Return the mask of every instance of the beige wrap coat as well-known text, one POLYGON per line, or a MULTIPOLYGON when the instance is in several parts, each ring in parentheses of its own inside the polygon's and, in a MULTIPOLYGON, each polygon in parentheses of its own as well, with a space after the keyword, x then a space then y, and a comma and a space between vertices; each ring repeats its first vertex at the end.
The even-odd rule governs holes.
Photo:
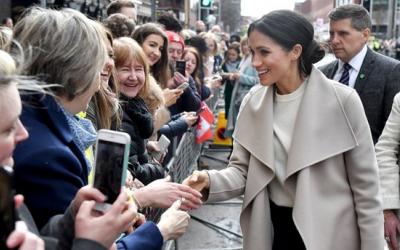
MULTIPOLYGON (((286 179, 297 178, 296 190, 293 211, 293 220, 308 250, 381 250, 384 246, 382 209, 378 191, 379 187, 378 169, 368 123, 360 100, 355 90, 327 78, 317 69, 313 67, 299 110, 295 125, 291 148, 288 154, 286 179)), ((274 87, 255 86, 243 100, 234 135, 234 148, 228 167, 222 171, 209 170, 210 184, 209 201, 224 200, 244 194, 244 200, 240 220, 244 241, 244 250, 271 250, 273 240, 273 230, 271 221, 267 186, 274 177, 273 118, 273 107, 274 87)))

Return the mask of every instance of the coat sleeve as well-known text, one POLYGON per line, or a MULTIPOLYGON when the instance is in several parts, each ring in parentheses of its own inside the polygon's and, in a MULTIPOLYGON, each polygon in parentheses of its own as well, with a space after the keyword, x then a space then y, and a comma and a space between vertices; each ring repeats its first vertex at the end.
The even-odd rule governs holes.
POLYGON ((200 109, 201 102, 201 98, 197 90, 196 85, 196 84, 192 78, 189 78, 189 87, 186 88, 183 93, 179 98, 176 103, 176 108, 177 112, 172 112, 171 110, 171 114, 175 115, 176 114, 184 111, 189 112, 193 111, 195 112, 200 109))
POLYGON ((30 149, 27 152, 25 146, 18 150, 18 155, 15 167, 15 179, 17 192, 24 195, 26 203, 40 230, 45 225, 52 216, 59 214, 63 214, 73 199, 80 188, 87 184, 87 180, 83 178, 83 171, 82 166, 76 157, 61 147, 46 147, 35 149, 30 149))
POLYGON ((238 196, 243 194, 245 190, 248 169, 250 154, 247 150, 238 143, 234 141, 232 154, 227 168, 219 171, 215 170, 208 171, 210 179, 210 189, 208 199, 208 201, 221 201, 230 199, 238 196))
POLYGON ((202 101, 203 101, 209 98, 211 94, 211 89, 207 86, 205 84, 201 84, 200 86, 201 100, 202 101))
POLYGON ((254 86, 254 85, 259 83, 259 79, 257 71, 252 66, 248 66, 240 76, 239 79, 240 84, 243 85, 250 86, 248 87, 254 86))
MULTIPOLYGON (((399 81, 400 77, 400 64, 397 64, 392 70, 387 76, 388 78, 387 82, 385 86, 383 101, 383 107, 381 120, 383 124, 381 128, 384 126, 392 109, 392 105, 394 100, 395 95, 400 91, 400 85, 399 81)), ((375 138, 373 139, 377 139, 379 138, 375 138)))
POLYGON ((384 245, 383 216, 379 192, 379 183, 378 168, 375 155, 373 143, 367 119, 360 99, 355 91, 352 91, 344 102, 344 108, 351 125, 357 141, 357 146, 344 154, 345 165, 350 187, 352 191, 357 221, 359 229, 361 245, 361 250, 368 250, 381 249, 384 245))
POLYGON ((137 228, 134 232, 124 237, 117 242, 117 249, 120 250, 128 250, 126 249, 133 250, 161 250, 163 243, 163 238, 157 226, 152 222, 146 222, 146 223, 137 228))
POLYGON ((188 126, 184 119, 181 117, 179 117, 179 118, 175 120, 171 120, 166 124, 161 127, 158 132, 158 134, 161 134, 165 135, 170 138, 180 135, 181 135, 187 131, 188 130, 188 126))
POLYGON ((400 137, 400 94, 397 94, 394 99, 392 109, 383 131, 375 147, 379 170, 381 194, 383 201, 383 209, 400 209, 400 196, 399 189, 400 185, 399 180, 399 168, 398 161, 400 137))
POLYGON ((129 163, 128 167, 132 172, 134 177, 141 181, 144 185, 146 185, 155 180, 164 178, 165 176, 165 170, 160 164, 154 163, 145 163, 141 164, 138 160, 136 155, 129 157, 129 163))

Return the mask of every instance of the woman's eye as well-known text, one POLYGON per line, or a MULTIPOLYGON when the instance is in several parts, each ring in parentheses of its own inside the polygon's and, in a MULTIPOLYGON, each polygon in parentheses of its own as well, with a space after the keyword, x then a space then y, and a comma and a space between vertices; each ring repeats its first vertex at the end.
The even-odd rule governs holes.
POLYGON ((269 51, 265 50, 260 50, 260 54, 264 56, 269 54, 269 51))

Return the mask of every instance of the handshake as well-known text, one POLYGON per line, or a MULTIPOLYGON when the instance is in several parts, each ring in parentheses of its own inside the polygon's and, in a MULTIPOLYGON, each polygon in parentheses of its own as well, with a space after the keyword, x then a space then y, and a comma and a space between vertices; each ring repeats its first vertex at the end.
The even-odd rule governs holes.
POLYGON ((208 190, 210 185, 209 175, 208 175, 207 171, 198 171, 196 170, 182 182, 182 184, 190 187, 200 192, 201 192, 204 190, 208 190))
MULTIPOLYGON (((158 224, 157 225, 160 231, 163 236, 164 240, 175 239, 179 237, 185 233, 188 226, 190 217, 188 213, 181 210, 182 203, 188 203, 184 197, 180 199, 176 200, 173 204, 167 211, 163 213, 158 224)), ((191 188, 200 192, 209 188, 209 177, 206 171, 195 171, 194 173, 185 179, 182 183, 184 185, 191 187, 191 188)), ((182 209, 186 210, 187 206, 182 209)))

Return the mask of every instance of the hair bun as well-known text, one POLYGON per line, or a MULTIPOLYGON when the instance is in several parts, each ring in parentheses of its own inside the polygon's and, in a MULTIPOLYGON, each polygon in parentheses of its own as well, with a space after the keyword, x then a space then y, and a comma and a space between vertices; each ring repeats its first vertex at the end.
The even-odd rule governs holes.
POLYGON ((318 43, 314 38, 312 41, 305 52, 304 53, 304 57, 305 61, 313 63, 315 63, 321 60, 325 55, 325 51, 321 45, 322 44, 318 43))

